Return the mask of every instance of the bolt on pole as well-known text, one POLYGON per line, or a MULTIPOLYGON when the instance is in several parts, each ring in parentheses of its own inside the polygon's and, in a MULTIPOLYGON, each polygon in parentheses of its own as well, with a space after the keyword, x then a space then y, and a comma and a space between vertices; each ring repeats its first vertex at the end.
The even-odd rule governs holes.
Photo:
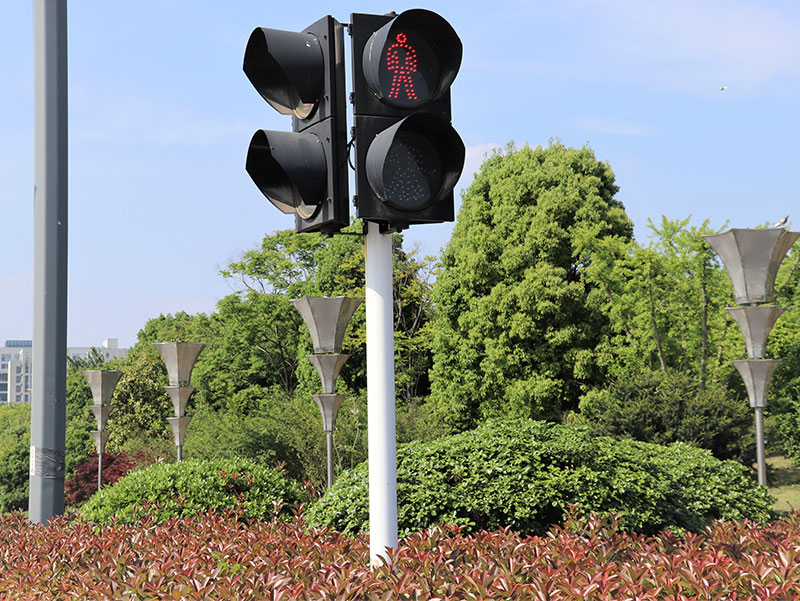
POLYGON ((33 366, 31 390, 31 412, 29 488, 29 519, 38 524, 64 512, 64 491, 66 400, 67 262, 67 15, 66 0, 33 0, 34 35, 34 253, 33 366))

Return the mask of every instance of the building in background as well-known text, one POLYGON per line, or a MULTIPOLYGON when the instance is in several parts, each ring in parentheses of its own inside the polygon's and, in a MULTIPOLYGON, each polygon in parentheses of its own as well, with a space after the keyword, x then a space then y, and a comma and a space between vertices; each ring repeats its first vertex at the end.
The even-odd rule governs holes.
MULTIPOLYGON (((30 403, 30 386, 32 371, 32 340, 6 340, 4 346, 0 348, 0 404, 30 403)), ((112 359, 126 357, 128 349, 118 348, 118 339, 110 338, 103 341, 102 345, 98 347, 67 347, 67 357, 74 359, 88 359, 92 348, 96 348, 106 363, 112 359)))

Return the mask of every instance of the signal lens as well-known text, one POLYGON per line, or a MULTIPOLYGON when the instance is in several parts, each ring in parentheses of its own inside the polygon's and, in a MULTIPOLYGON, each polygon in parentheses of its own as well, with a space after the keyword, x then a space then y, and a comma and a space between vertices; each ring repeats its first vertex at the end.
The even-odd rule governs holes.
POLYGON ((440 61, 438 55, 425 35, 413 29, 405 27, 396 31, 391 31, 382 52, 379 67, 379 87, 385 103, 402 108, 418 106, 427 102, 438 89, 440 81, 440 61))
POLYGON ((405 210, 414 210, 424 207, 436 198, 442 186, 443 180, 443 163, 437 147, 425 134, 411 129, 400 129, 393 141, 385 158, 383 179, 385 187, 386 201, 397 208, 405 210))

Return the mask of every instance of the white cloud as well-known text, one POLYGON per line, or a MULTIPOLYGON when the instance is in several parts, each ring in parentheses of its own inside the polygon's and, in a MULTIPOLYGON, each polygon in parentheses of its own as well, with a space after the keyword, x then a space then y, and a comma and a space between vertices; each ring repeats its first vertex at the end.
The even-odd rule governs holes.
POLYGON ((568 0, 552 5, 562 23, 569 24, 587 52, 580 68, 584 77, 636 79, 664 89, 714 93, 717 86, 728 85, 731 90, 754 91, 779 80, 783 86, 790 79, 796 79, 800 62, 800 12, 779 9, 771 4, 753 0, 674 0, 667 2, 636 0, 568 0))

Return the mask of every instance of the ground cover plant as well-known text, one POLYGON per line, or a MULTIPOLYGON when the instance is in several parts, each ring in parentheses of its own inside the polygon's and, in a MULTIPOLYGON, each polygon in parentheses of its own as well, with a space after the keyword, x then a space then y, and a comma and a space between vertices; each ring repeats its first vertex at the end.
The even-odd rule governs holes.
MULTIPOLYGON (((398 523, 401 533, 409 533, 439 523, 465 524, 470 530, 493 529, 507 526, 524 534, 543 534, 551 525, 560 523, 569 504, 579 504, 583 513, 620 513, 620 527, 650 534, 669 527, 699 531, 716 519, 737 520, 743 518, 766 520, 770 514, 771 499, 764 488, 757 485, 740 463, 715 459, 709 451, 680 443, 662 445, 598 436, 588 427, 523 420, 490 421, 474 430, 428 442, 417 441, 397 447, 398 523)), ((368 529, 368 482, 367 463, 342 474, 323 498, 308 509, 308 522, 353 533, 368 529)))
POLYGON ((47 526, 31 524, 20 513, 0 515, 0 598, 10 601, 46 600, 200 600, 263 599, 410 600, 473 601, 493 599, 574 600, 702 600, 766 599, 787 601, 800 599, 800 514, 795 513, 767 526, 748 521, 718 522, 699 534, 649 536, 620 532, 613 520, 572 518, 543 537, 525 537, 506 529, 468 534, 456 526, 438 527, 407 537, 391 555, 391 569, 384 565, 370 571, 368 541, 364 535, 352 538, 328 529, 311 529, 299 518, 290 522, 249 520, 234 512, 212 513, 157 523, 151 519, 132 525, 114 522, 102 527, 71 517, 56 518, 47 526))
POLYGON ((135 523, 143 519, 165 520, 177 517, 185 517, 205 512, 212 509, 238 508, 248 517, 269 518, 278 512, 288 512, 304 500, 305 494, 301 486, 277 469, 265 467, 247 459, 205 460, 189 460, 174 464, 158 463, 130 473, 95 495, 79 510, 86 519, 99 523, 114 520, 127 523, 135 523))

